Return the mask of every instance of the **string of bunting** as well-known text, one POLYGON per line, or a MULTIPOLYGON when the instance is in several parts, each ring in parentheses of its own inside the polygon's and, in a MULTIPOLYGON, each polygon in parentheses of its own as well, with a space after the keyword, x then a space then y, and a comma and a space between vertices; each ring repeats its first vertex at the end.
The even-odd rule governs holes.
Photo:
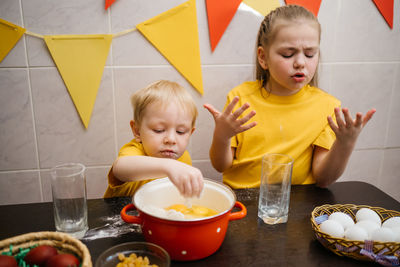
MULTIPOLYGON (((177 70, 199 93, 203 95, 203 88, 200 55, 196 6, 196 0, 190 0, 182 4, 137 25, 133 28, 113 34, 71 35, 43 35, 28 31, 24 28, 0 18, 0 63, 6 57, 24 34, 44 40, 85 127, 88 128, 89 123, 112 39, 138 30, 177 70)), ((263 16, 280 5, 279 0, 206 0, 206 4, 209 32, 211 51, 215 50, 220 40, 230 23, 239 7, 243 3, 252 8, 263 16)), ((393 0, 372 0, 383 16, 390 27, 393 28, 393 0)), ((317 16, 319 9, 322 0, 286 0, 286 4, 296 4, 304 6, 317 16)), ((105 9, 109 8, 116 0, 106 0, 105 9)))

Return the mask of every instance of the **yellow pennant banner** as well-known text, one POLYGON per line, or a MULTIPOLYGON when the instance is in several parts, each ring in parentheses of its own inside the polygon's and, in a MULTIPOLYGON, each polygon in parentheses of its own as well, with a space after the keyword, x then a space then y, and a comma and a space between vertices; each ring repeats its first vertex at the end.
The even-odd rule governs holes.
POLYGON ((10 51, 12 49, 22 36, 25 32, 27 30, 19 26, 13 24, 7 21, 0 19, 0 63, 10 51))
POLYGON ((157 16, 139 24, 136 27, 159 51, 194 87, 198 91, 203 95, 203 87, 201 66, 196 8, 196 0, 190 0, 157 16))
POLYGON ((43 36, 46 44, 67 88, 77 110, 85 127, 88 128, 89 123, 99 87, 112 39, 112 35, 107 35, 65 35, 43 36))
POLYGON ((279 2, 279 0, 267 0, 269 1, 261 0, 243 0, 243 4, 244 3, 257 11, 262 15, 265 16, 271 11, 281 6, 279 2))

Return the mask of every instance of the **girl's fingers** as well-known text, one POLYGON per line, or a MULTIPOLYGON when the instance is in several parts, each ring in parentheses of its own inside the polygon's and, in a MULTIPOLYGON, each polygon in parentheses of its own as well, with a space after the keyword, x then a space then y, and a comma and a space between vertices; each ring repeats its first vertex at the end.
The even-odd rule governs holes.
POLYGON ((334 110, 336 118, 337 127, 340 128, 346 127, 345 126, 345 124, 341 116, 340 109, 341 108, 335 108, 334 110))
POLYGON ((216 109, 210 104, 204 104, 203 107, 207 109, 211 114, 215 119, 220 113, 221 112, 216 109))
POLYGON ((358 128, 362 126, 362 124, 363 120, 362 115, 359 111, 356 115, 356 117, 355 121, 354 126, 358 128))
POLYGON ((232 101, 231 101, 223 112, 226 116, 230 115, 232 112, 235 106, 238 102, 239 101, 239 97, 237 96, 235 96, 232 101))
POLYGON ((334 131, 335 135, 337 133, 338 129, 337 125, 335 124, 331 116, 329 116, 327 117, 328 123, 333 131, 334 131))
POLYGON ((258 124, 255 122, 251 122, 251 123, 244 125, 243 125, 239 131, 239 132, 243 132, 248 130, 256 126, 258 124))
POLYGON ((347 108, 343 108, 342 110, 342 114, 343 113, 346 125, 346 128, 348 128, 352 127, 354 122, 350 114, 348 109, 347 108))
POLYGON ((366 114, 363 119, 362 126, 364 126, 372 117, 376 111, 376 109, 372 109, 370 110, 366 113, 366 114))

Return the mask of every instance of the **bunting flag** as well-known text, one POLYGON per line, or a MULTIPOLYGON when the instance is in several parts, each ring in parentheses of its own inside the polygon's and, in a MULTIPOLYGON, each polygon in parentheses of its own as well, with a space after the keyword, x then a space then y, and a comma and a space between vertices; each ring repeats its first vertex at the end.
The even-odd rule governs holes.
POLYGON ((0 19, 0 62, 2 61, 15 45, 26 31, 27 30, 21 27, 20 27, 2 19, 0 19))
POLYGON ((242 0, 223 0, 225 1, 217 0, 206 0, 206 5, 208 21, 209 34, 211 47, 212 51, 215 49, 223 34, 230 23, 238 8, 242 0))
POLYGON ((203 94, 203 87, 201 67, 199 42, 196 9, 196 0, 190 0, 182 4, 159 15, 137 25, 136 27, 152 45, 156 47, 163 56, 190 82, 196 90, 203 94))
POLYGON ((384 18, 391 29, 393 29, 393 14, 394 4, 394 0, 373 0, 373 1, 380 12, 384 18))
POLYGON ((105 0, 105 10, 106 10, 117 0, 105 0))
POLYGON ((280 6, 279 0, 271 0, 267 1, 263 0, 243 0, 243 4, 244 3, 258 12, 262 15, 265 16, 270 12, 280 6))
POLYGON ((99 87, 112 39, 112 35, 56 35, 54 36, 44 36, 45 42, 68 90, 71 97, 85 127, 88 128, 89 123, 99 87))
POLYGON ((287 5, 292 4, 294 4, 299 5, 304 7, 314 14, 317 18, 321 2, 323 0, 285 0, 285 1, 287 5))

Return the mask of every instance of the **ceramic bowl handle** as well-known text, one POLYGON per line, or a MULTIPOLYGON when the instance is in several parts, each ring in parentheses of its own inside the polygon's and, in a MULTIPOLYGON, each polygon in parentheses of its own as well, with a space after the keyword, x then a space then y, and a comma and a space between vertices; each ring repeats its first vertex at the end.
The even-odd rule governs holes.
POLYGON ((229 219, 230 221, 235 220, 241 219, 245 217, 247 215, 247 211, 246 207, 241 203, 242 202, 236 201, 234 207, 236 207, 240 209, 239 211, 230 213, 229 215, 229 219))
POLYGON ((122 209, 120 213, 121 217, 124 221, 128 223, 137 224, 141 225, 142 223, 142 218, 141 218, 137 216, 129 215, 128 216, 127 211, 134 210, 136 210, 136 207, 132 204, 128 204, 122 209))

